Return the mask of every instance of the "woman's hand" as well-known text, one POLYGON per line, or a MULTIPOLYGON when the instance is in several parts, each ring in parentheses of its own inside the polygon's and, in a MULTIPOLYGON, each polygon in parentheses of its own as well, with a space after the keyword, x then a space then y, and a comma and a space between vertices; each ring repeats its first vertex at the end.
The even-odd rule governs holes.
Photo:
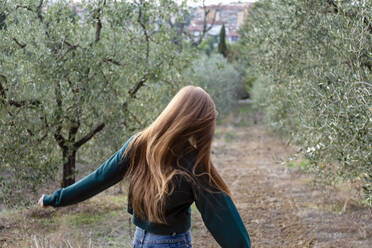
POLYGON ((39 206, 43 208, 46 208, 48 206, 44 206, 43 201, 43 199, 45 195, 44 193, 39 200, 38 203, 39 206))

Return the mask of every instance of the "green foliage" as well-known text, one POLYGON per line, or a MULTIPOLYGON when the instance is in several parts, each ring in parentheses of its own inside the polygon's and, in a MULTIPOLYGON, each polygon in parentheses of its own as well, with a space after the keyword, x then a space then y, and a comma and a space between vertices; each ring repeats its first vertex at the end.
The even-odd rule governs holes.
POLYGON ((221 28, 220 34, 219 35, 218 52, 221 54, 226 58, 228 54, 226 42, 226 32, 224 24, 223 24, 221 28))
POLYGON ((372 32, 372 10, 371 1, 324 1, 284 0, 274 1, 264 0, 258 2, 241 30, 242 42, 245 46, 244 53, 251 63, 250 70, 259 76, 251 92, 256 102, 265 108, 267 118, 272 128, 290 137, 301 145, 310 164, 309 169, 326 181, 332 181, 340 178, 346 180, 361 180, 363 174, 372 175, 371 130, 372 113, 371 80, 372 32))
POLYGON ((310 164, 308 160, 296 160, 292 161, 289 161, 287 164, 288 167, 293 168, 297 168, 304 169, 306 170, 310 164))
POLYGON ((205 38, 198 47, 199 49, 200 50, 206 54, 206 55, 210 56, 215 50, 214 44, 218 43, 217 42, 217 37, 215 36, 210 36, 206 38, 205 38))
POLYGON ((246 58, 242 56, 241 55, 241 50, 245 48, 241 43, 236 42, 232 42, 232 43, 225 44, 227 45, 227 52, 228 50, 227 57, 228 61, 232 63, 237 62, 244 64, 247 64, 248 62, 246 58))
POLYGON ((174 42, 175 32, 167 21, 179 14, 179 8, 172 0, 131 2, 125 1, 68 1, 10 0, 0 3, 0 13, 6 13, 5 23, 6 27, 0 30, 0 132, 2 136, 0 143, 0 200, 10 205, 18 200, 27 201, 27 193, 36 191, 39 185, 51 180, 60 179, 56 174, 69 156, 75 157, 74 152, 78 151, 79 157, 91 161, 100 157, 100 161, 104 160, 124 143, 128 137, 151 122, 184 82, 181 73, 191 60, 193 53, 185 49, 180 51, 174 42))
POLYGON ((249 96, 248 92, 250 91, 246 89, 246 84, 247 78, 248 80, 250 76, 247 72, 247 68, 248 62, 245 57, 241 56, 241 51, 243 47, 240 43, 235 42, 233 43, 228 44, 227 53, 227 59, 234 67, 239 73, 240 82, 238 87, 237 90, 237 96, 239 99, 248 98, 249 96))
POLYGON ((258 76, 254 73, 256 72, 252 71, 250 66, 248 66, 245 71, 244 84, 246 92, 247 92, 251 95, 252 94, 252 90, 253 86, 258 79, 258 76))
POLYGON ((236 97, 236 90, 239 85, 239 73, 221 54, 213 54, 209 57, 205 56, 205 55, 194 61, 193 65, 189 69, 185 71, 184 76, 190 80, 193 84, 201 86, 204 89, 211 95, 215 103, 220 116, 223 116, 231 111, 237 102, 236 97))
POLYGON ((247 76, 245 83, 245 88, 247 92, 250 92, 253 86, 253 85, 257 78, 252 76, 248 77, 247 76))

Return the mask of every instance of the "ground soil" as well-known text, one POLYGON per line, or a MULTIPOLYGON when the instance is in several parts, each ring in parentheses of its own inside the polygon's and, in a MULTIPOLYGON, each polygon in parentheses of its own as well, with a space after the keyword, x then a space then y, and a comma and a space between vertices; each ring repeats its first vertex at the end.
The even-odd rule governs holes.
MULTIPOLYGON (((353 195, 347 185, 343 185, 328 187, 320 186, 314 187, 311 175, 307 175, 299 168, 287 168, 286 162, 295 152, 294 147, 289 146, 282 140, 267 131, 263 125, 238 126, 233 121, 226 125, 220 125, 213 147, 215 164, 230 187, 236 204, 252 240, 252 247, 261 248, 287 247, 300 248, 334 248, 372 248, 372 209, 363 206, 353 199, 353 195)), ((195 247, 219 247, 205 228, 193 233, 195 247)), ((195 216, 194 226, 203 226, 201 217, 195 216)))
MULTIPOLYGON (((257 116, 246 115, 247 119, 240 119, 241 114, 217 126, 216 135, 213 145, 213 161, 232 191, 234 201, 249 233, 254 248, 274 248, 278 247, 301 248, 342 248, 372 248, 372 209, 364 206, 355 201, 346 184, 335 187, 314 187, 311 182, 312 177, 299 168, 286 166, 288 157, 294 154, 296 149, 266 130, 257 120, 257 116)), ((6 210, 0 211, 0 247, 131 247, 131 238, 133 234, 133 227, 130 223, 130 217, 125 210, 125 193, 119 193, 119 186, 117 185, 86 201, 73 206, 57 209, 40 209, 36 207, 20 211, 6 210)), ((219 247, 205 227, 199 214, 193 205, 193 220, 192 225, 193 247, 200 248, 219 247)))

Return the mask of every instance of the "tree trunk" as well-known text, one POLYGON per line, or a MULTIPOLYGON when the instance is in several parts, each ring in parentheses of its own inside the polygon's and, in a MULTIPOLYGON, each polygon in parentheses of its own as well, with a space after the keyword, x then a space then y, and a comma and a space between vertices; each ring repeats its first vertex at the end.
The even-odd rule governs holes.
POLYGON ((61 187, 66 187, 74 183, 75 183, 75 179, 76 157, 76 150, 69 150, 67 149, 63 151, 63 162, 64 160, 63 169, 63 176, 61 184, 61 187))

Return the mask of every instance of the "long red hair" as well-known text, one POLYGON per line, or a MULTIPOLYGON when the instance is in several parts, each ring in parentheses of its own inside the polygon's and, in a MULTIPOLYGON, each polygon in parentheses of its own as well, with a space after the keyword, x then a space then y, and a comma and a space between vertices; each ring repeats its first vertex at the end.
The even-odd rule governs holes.
POLYGON ((183 155, 196 149, 198 154, 192 171, 192 175, 196 180, 201 175, 208 176, 208 184, 214 189, 230 194, 228 187, 218 173, 211 160, 211 145, 215 130, 216 120, 217 114, 215 105, 212 99, 206 91, 199 87, 193 86, 186 86, 179 91, 153 123, 139 133, 130 143, 124 155, 130 150, 130 163, 126 176, 130 178, 129 195, 131 203, 136 215, 151 222, 161 223, 165 223, 164 212, 165 201, 168 195, 171 194, 174 187, 172 179, 176 174, 185 174, 185 171, 180 168, 179 162, 183 155))

